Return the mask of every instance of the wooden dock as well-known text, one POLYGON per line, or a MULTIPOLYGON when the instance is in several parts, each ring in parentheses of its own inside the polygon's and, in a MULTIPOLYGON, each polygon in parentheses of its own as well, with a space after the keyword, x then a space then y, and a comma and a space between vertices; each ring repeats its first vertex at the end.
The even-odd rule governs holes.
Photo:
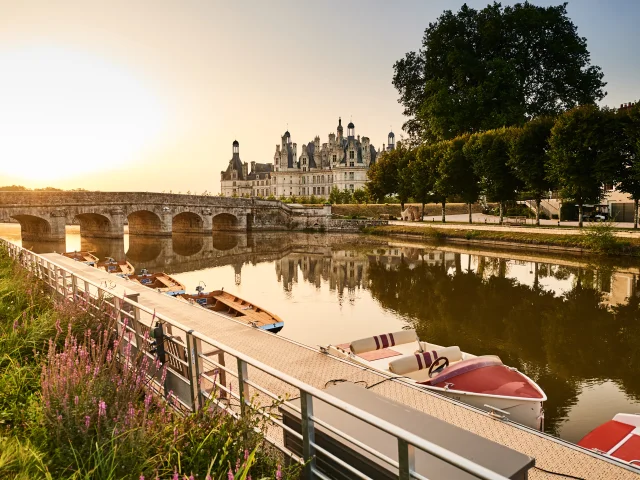
MULTIPOLYGON (((530 471, 530 478, 534 480, 558 480, 562 478, 603 479, 640 479, 640 473, 614 461, 610 461, 562 440, 494 417, 473 408, 415 387, 323 353, 319 349, 297 343, 280 335, 275 335, 250 327, 239 321, 178 300, 145 287, 56 254, 44 254, 43 258, 102 286, 117 294, 137 294, 139 303, 232 348, 319 389, 323 389, 336 382, 347 381, 365 384, 373 392, 404 404, 493 441, 535 458, 537 468, 530 471), (546 473, 541 469, 556 472, 561 475, 546 473)), ((272 392, 282 396, 297 397, 297 392, 288 385, 251 367, 248 376, 272 392)), ((271 428, 266 434, 275 439, 283 433, 271 428)))

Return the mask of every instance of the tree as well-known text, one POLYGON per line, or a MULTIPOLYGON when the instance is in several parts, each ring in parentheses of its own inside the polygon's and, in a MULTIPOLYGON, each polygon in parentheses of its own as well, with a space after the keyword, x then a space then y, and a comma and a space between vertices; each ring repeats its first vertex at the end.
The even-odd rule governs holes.
POLYGON ((331 190, 329 195, 328 202, 332 204, 341 204, 342 202, 342 198, 341 193, 337 186, 334 185, 331 190))
POLYGON ((558 6, 540 7, 526 2, 504 7, 495 2, 479 11, 464 5, 457 13, 447 10, 425 30, 421 49, 417 52, 411 52, 394 64, 393 84, 400 94, 399 102, 404 106, 404 114, 409 118, 402 128, 410 134, 431 141, 449 139, 462 134, 508 126, 524 124, 526 120, 542 115, 554 115, 580 104, 593 103, 605 96, 602 69, 591 65, 585 38, 578 36, 576 27, 567 16, 566 3, 558 6))
POLYGON ((412 171, 410 167, 411 163, 415 160, 415 150, 411 149, 411 150, 402 147, 397 150, 397 185, 396 192, 401 205, 401 211, 404 211, 405 207, 404 206, 411 196, 413 192, 413 183, 412 171))
POLYGON ((479 177, 481 189, 490 200, 499 201, 500 211, 500 223, 503 223, 504 202, 516 199, 516 194, 521 184, 508 165, 509 157, 509 148, 515 129, 511 128, 504 128, 471 135, 463 149, 464 155, 472 161, 475 174, 479 177))
POLYGON ((366 203, 367 203, 368 199, 368 195, 366 190, 364 189, 358 189, 354 191, 353 196, 354 201, 359 204, 366 203))
POLYGON ((388 151, 383 153, 367 171, 367 175, 368 181, 365 186, 370 197, 379 203, 384 201, 385 196, 395 193, 397 188, 397 163, 395 157, 391 155, 393 151, 388 151))
POLYGON ((638 229, 638 206, 640 198, 640 103, 636 102, 632 107, 620 111, 616 117, 620 123, 621 143, 621 148, 623 160, 620 164, 620 182, 618 187, 620 191, 630 194, 634 202, 634 229, 638 229))
POLYGON ((464 155, 464 146, 470 138, 467 136, 460 136, 443 143, 443 149, 442 154, 438 168, 438 181, 443 184, 450 185, 451 191, 460 197, 468 205, 469 219, 469 223, 472 223, 472 204, 476 202, 480 194, 480 190, 479 179, 474 170, 472 160, 464 155))
POLYGON ((432 145, 425 144, 418 147, 415 155, 415 159, 410 163, 409 168, 412 180, 412 196, 414 200, 421 203, 422 208, 421 219, 424 219, 424 213, 425 205, 430 199, 433 187, 433 178, 428 159, 432 154, 432 145))
POLYGON ((547 174, 547 168, 549 149, 549 140, 555 119, 548 116, 543 116, 532 120, 516 131, 509 151, 509 165, 513 170, 516 176, 523 184, 526 191, 531 193, 536 203, 536 224, 540 225, 540 203, 545 193, 552 189, 553 185, 547 174))
POLYGON ((599 109, 596 105, 585 105, 573 109, 560 116, 551 130, 549 160, 549 178, 557 182, 561 189, 561 197, 578 203, 579 226, 583 227, 583 206, 587 203, 598 203, 603 194, 604 183, 615 182, 616 173, 620 171, 620 152, 616 150, 619 145, 619 136, 613 112, 599 109))

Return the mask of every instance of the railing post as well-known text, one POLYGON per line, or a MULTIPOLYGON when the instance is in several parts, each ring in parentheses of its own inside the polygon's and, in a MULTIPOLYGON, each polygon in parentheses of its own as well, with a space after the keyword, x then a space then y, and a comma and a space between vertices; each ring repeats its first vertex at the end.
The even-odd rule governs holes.
POLYGON ((245 382, 245 380, 248 380, 248 371, 246 362, 239 358, 237 359, 238 379, 238 384, 240 400, 241 408, 241 413, 242 417, 245 417, 247 405, 246 406, 246 401, 248 401, 249 395, 249 386, 245 382))
POLYGON ((399 474, 399 480, 410 480, 412 472, 415 470, 415 450, 413 445, 407 443, 405 440, 398 438, 398 452, 399 474))
POLYGON ((301 410, 301 431, 303 444, 302 446, 303 460, 305 463, 304 472, 304 478, 307 480, 312 480, 314 476, 315 464, 314 444, 315 440, 315 434, 314 423, 312 418, 313 414, 313 397, 305 391, 300 390, 301 410))
POLYGON ((199 342, 192 336, 193 330, 189 330, 186 334, 188 358, 187 357, 188 365, 188 376, 191 388, 191 395, 192 411, 195 412, 199 410, 202 406, 200 403, 200 377, 198 345, 199 342))
POLYGON ((71 278, 72 284, 72 300, 75 302, 77 299, 78 286, 77 285, 77 278, 75 274, 72 274, 71 278))

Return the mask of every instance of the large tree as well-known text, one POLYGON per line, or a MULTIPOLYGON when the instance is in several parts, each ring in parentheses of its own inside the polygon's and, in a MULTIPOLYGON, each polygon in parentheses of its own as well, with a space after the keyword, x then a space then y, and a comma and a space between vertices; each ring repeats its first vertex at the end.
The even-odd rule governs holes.
POLYGON ((412 181, 410 172, 406 167, 415 155, 414 151, 405 147, 401 142, 398 142, 395 149, 384 152, 376 162, 368 169, 367 174, 368 180, 366 187, 368 194, 378 202, 382 202, 387 195, 396 194, 400 201, 402 210, 404 210, 404 204, 412 194, 412 181))
POLYGON ((456 13, 447 10, 425 30, 421 50, 407 54, 394 65, 393 83, 400 95, 399 101, 404 107, 404 113, 409 119, 402 127, 410 134, 430 141, 453 138, 458 135, 507 126, 524 124, 526 120, 542 115, 554 115, 580 104, 593 103, 605 96, 602 69, 591 64, 585 38, 578 36, 576 27, 567 15, 566 5, 543 7, 524 2, 505 7, 496 2, 479 11, 465 5, 456 13))
POLYGON ((509 150, 516 128, 503 128, 471 135, 463 149, 464 155, 472 162, 475 174, 479 177, 481 189, 489 200, 499 202, 500 214, 500 223, 503 223, 504 209, 504 202, 515 199, 521 183, 508 164, 509 160, 509 150))
POLYGON ((540 205, 543 195, 553 188, 553 184, 549 178, 547 169, 549 146, 549 140, 555 121, 553 117, 544 116, 534 119, 526 124, 514 134, 510 150, 509 164, 518 178, 523 182, 525 190, 532 195, 536 203, 536 224, 539 225, 540 205))
POLYGON ((416 149, 415 158, 409 165, 413 185, 412 192, 412 196, 416 202, 420 202, 422 207, 421 220, 424 220, 424 214, 425 204, 431 199, 434 179, 430 166, 429 159, 432 154, 433 146, 425 143, 416 149))
POLYGON ((583 227, 583 205, 590 203, 598 203, 603 195, 605 183, 612 183, 616 181, 616 173, 619 176, 621 159, 620 155, 619 124, 616 120, 614 112, 591 105, 585 105, 566 112, 559 117, 551 131, 549 159, 549 177, 560 185, 562 198, 573 201, 578 205, 579 227, 583 227))
POLYGON ((479 179, 474 170, 473 165, 471 160, 465 156, 463 149, 469 138, 468 136, 460 136, 443 143, 444 148, 438 168, 438 181, 443 184, 450 185, 451 191, 462 199, 468 205, 469 223, 472 223, 472 204, 477 201, 480 193, 479 179))
POLYGON ((638 205, 640 198, 640 103, 635 103, 633 107, 624 109, 618 112, 616 116, 618 121, 621 135, 621 152, 623 159, 620 165, 621 169, 619 177, 620 180, 619 189, 624 192, 630 194, 634 202, 634 228, 638 229, 638 205))

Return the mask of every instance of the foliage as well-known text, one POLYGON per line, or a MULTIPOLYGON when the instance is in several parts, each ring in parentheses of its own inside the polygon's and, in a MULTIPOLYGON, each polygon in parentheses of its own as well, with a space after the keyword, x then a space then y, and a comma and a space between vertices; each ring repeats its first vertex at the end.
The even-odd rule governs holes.
POLYGON ((632 108, 618 113, 617 119, 621 128, 620 147, 622 156, 622 160, 619 165, 620 170, 618 175, 620 182, 618 188, 621 191, 629 194, 634 200, 635 206, 634 227, 637 228, 638 220, 638 202, 640 199, 640 103, 636 102, 632 108))
POLYGON ((585 39, 577 35, 577 29, 567 15, 566 5, 541 7, 526 2, 504 7, 496 2, 479 11, 465 5, 456 13, 448 10, 426 28, 419 52, 411 52, 395 63, 393 81, 408 120, 402 128, 410 134, 429 141, 449 139, 462 134, 522 124, 528 119, 542 115, 554 115, 579 104, 592 103, 604 97, 602 75, 599 67, 591 65, 585 39))
MULTIPOLYGON (((562 197, 578 204, 582 214, 582 205, 589 203, 598 203, 603 193, 604 182, 613 182, 620 159, 618 148, 618 136, 615 132, 615 116, 612 112, 590 105, 585 105, 569 111, 559 117, 551 131, 548 169, 550 178, 560 186, 562 197)), ((579 220, 582 227, 581 214, 579 220)))
POLYGON ((514 200, 521 183, 515 176, 508 164, 510 143, 515 133, 515 128, 505 128, 472 135, 462 149, 464 154, 472 163, 475 173, 480 180, 480 187, 490 200, 499 202, 502 206, 505 201, 514 200))
POLYGON ((614 225, 612 221, 605 222, 594 223, 586 227, 583 233, 585 238, 584 242, 585 246, 595 253, 608 254, 616 254, 620 249, 621 245, 614 233, 614 225))
POLYGON ((473 163, 471 159, 466 157, 464 151, 464 146, 469 141, 469 136, 460 136, 444 143, 442 153, 441 160, 438 167, 438 183, 450 185, 448 195, 457 195, 466 203, 471 204, 477 202, 480 192, 479 179, 473 167, 473 163))
POLYGON ((532 195, 536 202, 538 212, 541 199, 554 186, 548 176, 549 138, 556 119, 546 116, 533 119, 515 132, 509 151, 509 164, 515 175, 523 184, 524 189, 532 195))

